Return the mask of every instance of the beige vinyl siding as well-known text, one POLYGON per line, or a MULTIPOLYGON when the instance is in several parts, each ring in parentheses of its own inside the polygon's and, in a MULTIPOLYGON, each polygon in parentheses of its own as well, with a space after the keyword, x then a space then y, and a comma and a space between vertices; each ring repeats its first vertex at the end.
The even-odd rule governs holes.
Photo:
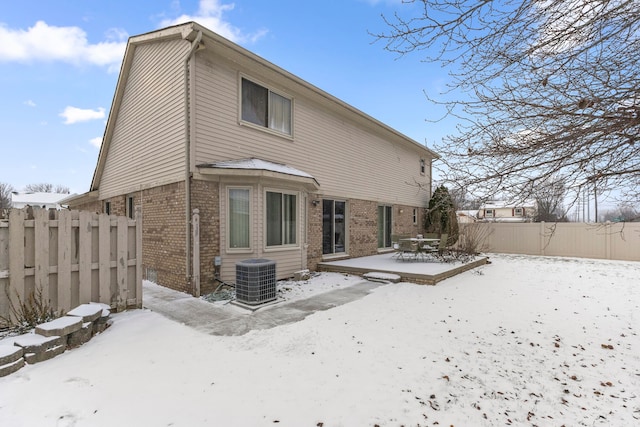
POLYGON ((217 57, 212 60, 205 50, 196 60, 195 132, 196 136, 195 164, 223 160, 256 157, 289 165, 313 175, 320 184, 322 193, 347 199, 353 198, 408 205, 424 205, 430 193, 417 190, 416 182, 429 186, 430 159, 426 150, 377 127, 384 138, 351 119, 351 113, 340 107, 329 108, 326 101, 312 98, 312 92, 306 89, 273 84, 269 77, 273 73, 257 65, 254 70, 239 69, 236 65, 217 57), (238 115, 239 102, 238 81, 240 74, 293 98, 293 139, 239 124, 238 115), (420 175, 420 157, 426 160, 427 174, 420 175))
POLYGON ((135 51, 118 114, 115 118, 115 126, 100 184, 100 198, 106 198, 138 189, 160 185, 184 179, 185 146, 184 97, 184 71, 182 59, 190 44, 182 39, 138 45, 135 51))

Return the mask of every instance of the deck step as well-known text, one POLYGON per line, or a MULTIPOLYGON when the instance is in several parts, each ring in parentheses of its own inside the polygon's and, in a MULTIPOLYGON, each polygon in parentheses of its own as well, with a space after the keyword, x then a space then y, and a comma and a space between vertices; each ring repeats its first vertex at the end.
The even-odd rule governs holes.
POLYGON ((389 283, 387 282, 396 283, 401 280, 401 276, 396 274, 391 273, 379 272, 370 272, 364 274, 362 277, 370 281, 376 282, 380 282, 389 283))

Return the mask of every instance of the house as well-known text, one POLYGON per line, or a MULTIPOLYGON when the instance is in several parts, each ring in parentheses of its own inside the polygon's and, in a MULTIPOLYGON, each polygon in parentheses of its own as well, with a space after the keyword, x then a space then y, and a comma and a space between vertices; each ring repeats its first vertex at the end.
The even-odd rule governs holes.
POLYGON ((478 210, 457 210, 456 213, 456 218, 457 216, 458 223, 473 223, 478 221, 478 210))
POLYGON ((478 221, 489 222, 532 222, 537 210, 535 201, 525 201, 519 204, 515 204, 503 201, 488 201, 481 205, 477 215, 478 221))
POLYGON ((147 278, 171 288, 197 294, 216 287, 216 280, 235 282, 236 263, 248 259, 268 259, 276 262, 277 279, 286 278, 303 269, 314 270, 321 260, 366 256, 391 249, 391 234, 422 232, 424 209, 431 195, 431 167, 438 154, 318 88, 198 24, 192 22, 129 38, 90 191, 69 202, 75 208, 133 216, 137 208, 141 212, 143 225, 143 269, 147 278), (199 253, 193 254, 194 231, 199 231, 199 253), (200 218, 196 227, 192 219, 196 209, 200 218))
POLYGON ((13 192, 10 194, 11 200, 11 207, 16 208, 23 208, 27 206, 49 209, 60 209, 66 206, 60 204, 60 202, 71 196, 68 194, 64 194, 41 192, 13 192))

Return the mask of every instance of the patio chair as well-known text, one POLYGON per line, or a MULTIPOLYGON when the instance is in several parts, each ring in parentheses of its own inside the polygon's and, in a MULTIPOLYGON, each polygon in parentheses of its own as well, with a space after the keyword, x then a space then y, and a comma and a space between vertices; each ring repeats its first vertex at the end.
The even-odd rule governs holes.
MULTIPOLYGON (((435 242, 430 244, 429 243, 424 245, 422 249, 426 252, 428 253, 432 251, 433 249, 437 249, 437 244, 436 246, 435 242)), ((439 238, 437 233, 426 233, 425 232, 424 237, 428 239, 437 239, 439 238)))
POLYGON ((405 260, 409 259, 410 260, 415 260, 417 247, 416 243, 410 241, 404 240, 399 240, 397 244, 396 254, 393 256, 398 259, 405 260))
POLYGON ((440 241, 438 247, 430 247, 432 248, 428 250, 428 252, 432 253, 436 253, 442 254, 446 250, 448 238, 448 234, 447 233, 443 233, 440 237, 440 241))

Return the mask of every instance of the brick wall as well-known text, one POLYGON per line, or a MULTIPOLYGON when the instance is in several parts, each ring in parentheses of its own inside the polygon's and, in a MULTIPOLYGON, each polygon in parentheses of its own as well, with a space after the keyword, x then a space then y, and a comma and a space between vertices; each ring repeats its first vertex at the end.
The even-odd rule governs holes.
MULTIPOLYGON (((186 232, 185 215, 185 191, 183 181, 145 190, 128 195, 133 197, 135 206, 141 206, 143 221, 143 271, 146 279, 154 280, 161 285, 188 293, 192 293, 192 286, 187 279, 185 253, 186 232)), ((200 272, 201 290, 203 294, 213 291, 217 285, 214 279, 213 259, 220 254, 220 226, 220 214, 219 183, 213 182, 194 180, 192 184, 191 206, 200 210, 200 272)), ((358 200, 348 200, 349 257, 373 255, 378 253, 377 230, 378 203, 374 201, 358 200)), ((307 234, 308 238, 307 259, 309 269, 316 270, 318 262, 322 261, 322 202, 315 206, 309 205, 307 234)), ((393 217, 393 234, 417 235, 423 232, 424 208, 418 208, 416 225, 413 221, 413 206, 394 205, 392 213, 393 217)), ((107 199, 111 204, 111 213, 115 215, 126 215, 127 194, 107 199)), ((104 200, 81 205, 77 208, 98 212, 104 212, 104 200)))
MULTIPOLYGON (((349 244, 348 253, 350 257, 356 257, 374 255, 378 253, 377 229, 378 225, 378 203, 373 201, 359 200, 348 200, 348 214, 349 244)), ((309 209, 308 240, 309 245, 307 253, 309 269, 315 270, 318 262, 322 261, 322 203, 315 207, 311 205, 309 209)), ((393 217, 393 234, 417 235, 423 233, 424 208, 417 208, 417 225, 413 221, 413 206, 394 205, 392 213, 393 217)))
POLYGON ((414 207, 401 205, 395 205, 393 209, 393 234, 402 234, 414 236, 418 234, 423 234, 424 226, 424 208, 417 208, 417 223, 413 224, 413 213, 414 207))
POLYGON ((91 202, 78 205, 73 205, 69 207, 74 210, 79 210, 92 212, 101 213, 103 212, 102 206, 102 202, 100 201, 95 201, 91 202))
POLYGON ((307 268, 313 271, 317 270, 317 263, 322 261, 322 214, 323 208, 321 199, 314 199, 312 195, 312 200, 317 200, 320 202, 315 206, 311 203, 308 208, 307 240, 308 244, 307 253, 307 268))
MULTIPOLYGON (((177 290, 190 293, 191 286, 187 281, 185 252, 186 234, 185 191, 184 182, 179 182, 149 189, 142 191, 143 241, 143 270, 145 278, 156 280, 158 284, 177 290)), ((134 198, 134 205, 140 206, 140 193, 135 193, 134 198)), ((118 197, 112 200, 112 212, 117 208, 114 203, 118 197)), ((117 210, 121 209, 118 204, 117 210)))
POLYGON ((348 252, 351 257, 357 257, 376 254, 378 245, 377 232, 377 217, 378 203, 373 201, 355 200, 350 200, 348 209, 349 229, 349 247, 348 252))
POLYGON ((213 265, 214 257, 220 255, 220 238, 219 185, 217 182, 212 182, 197 180, 192 181, 192 190, 191 201, 192 209, 199 209, 200 219, 200 275, 201 293, 203 294, 212 292, 217 285, 214 279, 214 269, 213 265))

